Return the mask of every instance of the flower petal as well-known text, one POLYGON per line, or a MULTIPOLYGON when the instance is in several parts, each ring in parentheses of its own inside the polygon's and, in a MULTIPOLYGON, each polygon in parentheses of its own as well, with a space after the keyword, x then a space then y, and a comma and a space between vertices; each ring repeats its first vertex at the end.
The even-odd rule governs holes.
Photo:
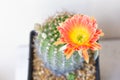
POLYGON ((72 55, 74 51, 72 48, 66 48, 64 51, 65 56, 66 54, 66 59, 69 59, 72 55))
POLYGON ((101 49, 101 45, 96 42, 92 44, 91 43, 90 49, 94 50, 98 50, 101 49))
POLYGON ((104 35, 105 34, 101 31, 103 30, 97 29, 91 40, 88 42, 92 43, 96 42, 99 38, 99 37, 104 35))
POLYGON ((83 51, 82 49, 82 54, 84 58, 84 59, 88 64, 89 62, 89 57, 88 53, 86 49, 84 49, 83 51))

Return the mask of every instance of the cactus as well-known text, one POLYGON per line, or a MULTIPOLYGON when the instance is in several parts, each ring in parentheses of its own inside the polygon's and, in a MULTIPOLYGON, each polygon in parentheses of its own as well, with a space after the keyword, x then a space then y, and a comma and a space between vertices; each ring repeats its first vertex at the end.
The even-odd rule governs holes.
POLYGON ((79 69, 83 67, 83 61, 84 61, 82 57, 81 58, 76 50, 71 58, 70 56, 70 59, 66 60, 63 50, 60 48, 64 47, 64 44, 63 44, 56 46, 52 44, 60 37, 60 33, 58 32, 57 27, 58 26, 68 18, 73 16, 73 14, 67 13, 62 13, 61 15, 61 13, 57 15, 51 18, 50 18, 42 25, 40 26, 39 24, 39 28, 37 28, 36 32, 38 32, 38 36, 36 37, 35 44, 38 51, 37 52, 40 57, 44 63, 47 68, 48 68, 54 73, 59 76, 60 75, 66 75, 68 72, 68 74, 73 71, 77 69, 79 69))

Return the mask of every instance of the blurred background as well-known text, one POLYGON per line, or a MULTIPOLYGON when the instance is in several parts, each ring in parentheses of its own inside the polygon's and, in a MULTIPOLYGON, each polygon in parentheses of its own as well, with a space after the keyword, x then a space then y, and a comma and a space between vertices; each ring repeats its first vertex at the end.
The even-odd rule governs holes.
POLYGON ((98 26, 104 30, 105 35, 100 42, 102 44, 103 48, 100 52, 100 62, 101 76, 101 80, 119 80, 120 78, 119 73, 120 75, 120 68, 119 70, 120 65, 119 61, 120 57, 120 24, 120 4, 119 6, 120 1, 118 0, 68 0, 40 0, 0 0, 0 55, 0 80, 27 80, 28 61, 29 47, 29 35, 30 31, 34 29, 34 24, 37 23, 43 23, 45 19, 46 19, 50 16, 55 14, 56 12, 65 11, 66 11, 85 14, 90 16, 94 16, 97 20, 98 26))

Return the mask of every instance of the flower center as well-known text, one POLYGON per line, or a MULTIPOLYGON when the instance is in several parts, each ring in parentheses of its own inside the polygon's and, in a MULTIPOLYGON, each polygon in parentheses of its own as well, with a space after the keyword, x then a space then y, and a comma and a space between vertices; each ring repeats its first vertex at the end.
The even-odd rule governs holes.
POLYGON ((70 40, 74 43, 78 45, 82 45, 83 44, 87 41, 89 40, 90 36, 90 34, 86 28, 76 27, 77 28, 72 28, 72 29, 69 35, 70 35, 70 40))
POLYGON ((85 36, 80 35, 77 37, 78 41, 79 42, 83 42, 84 40, 83 41, 84 37, 85 36))

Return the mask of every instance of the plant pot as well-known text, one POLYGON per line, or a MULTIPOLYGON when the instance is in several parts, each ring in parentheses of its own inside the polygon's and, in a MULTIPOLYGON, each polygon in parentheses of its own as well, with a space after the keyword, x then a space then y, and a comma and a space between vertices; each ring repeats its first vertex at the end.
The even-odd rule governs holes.
MULTIPOLYGON (((34 67, 34 63, 35 61, 34 60, 35 56, 33 55, 36 55, 34 52, 35 47, 32 45, 35 45, 34 41, 34 37, 37 35, 35 31, 31 31, 30 36, 30 43, 29 52, 30 50, 29 57, 29 69, 28 74, 29 72, 28 76, 28 80, 34 80, 34 69, 35 71, 34 67)), ((99 65, 99 58, 97 58, 94 65, 95 67, 96 72, 95 75, 95 80, 100 80, 100 76, 99 65)), ((62 75, 58 75, 56 76, 60 76, 62 75)), ((37 55, 39 58, 38 54, 37 55)), ((55 75, 54 71, 53 72, 55 75)), ((42 79, 45 80, 47 79, 42 79)), ((46 67, 45 65, 44 67, 46 67)), ((49 68, 48 66, 47 68, 49 68)), ((44 63, 44 62, 43 61, 43 63, 44 63)), ((37 70, 37 69, 36 68, 36 70, 37 70)))

